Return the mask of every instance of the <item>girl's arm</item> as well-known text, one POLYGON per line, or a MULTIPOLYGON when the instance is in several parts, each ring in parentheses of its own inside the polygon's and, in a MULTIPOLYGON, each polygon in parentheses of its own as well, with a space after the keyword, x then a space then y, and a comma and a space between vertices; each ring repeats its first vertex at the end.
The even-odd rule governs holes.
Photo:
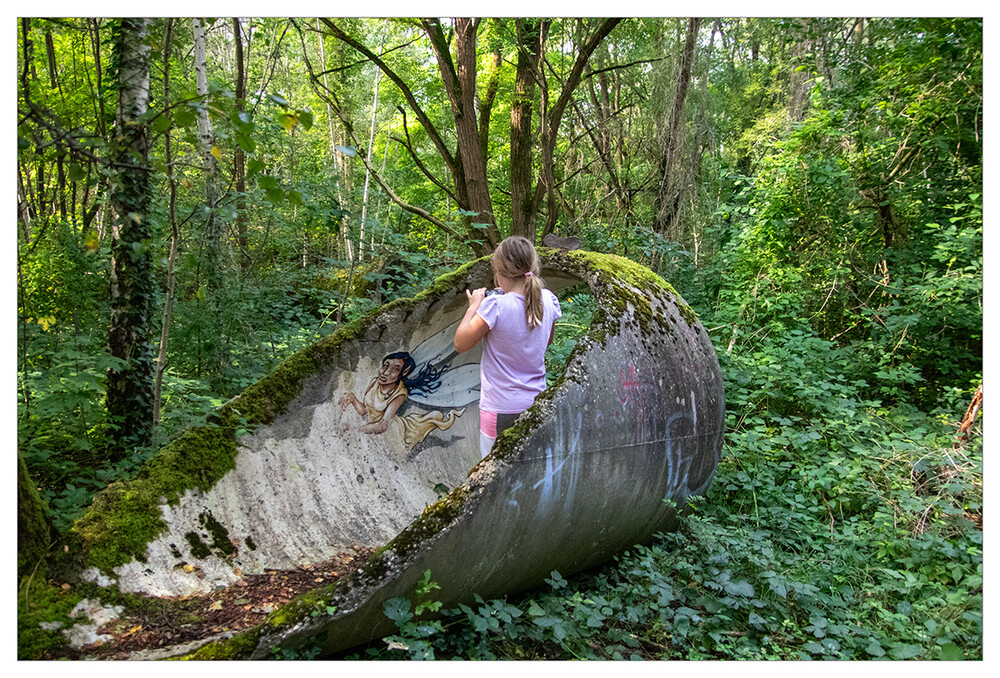
POLYGON ((455 333, 454 345, 457 352, 463 353, 475 347, 478 343, 490 330, 489 326, 477 312, 480 305, 485 297, 485 288, 480 288, 472 292, 466 291, 469 302, 469 306, 455 333))

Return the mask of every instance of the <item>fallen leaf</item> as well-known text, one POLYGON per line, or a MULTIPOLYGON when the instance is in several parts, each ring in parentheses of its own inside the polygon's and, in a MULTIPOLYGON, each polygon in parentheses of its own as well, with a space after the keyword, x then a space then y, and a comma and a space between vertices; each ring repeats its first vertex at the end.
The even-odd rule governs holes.
POLYGON ((62 589, 67 590, 71 588, 70 584, 66 583, 65 583, 61 585, 61 587, 62 589))
POLYGON ((183 571, 186 573, 190 573, 194 571, 194 566, 186 564, 182 566, 183 571))
POLYGON ((223 604, 222 600, 218 600, 213 603, 208 609, 210 610, 208 611, 217 611, 222 610, 223 604))

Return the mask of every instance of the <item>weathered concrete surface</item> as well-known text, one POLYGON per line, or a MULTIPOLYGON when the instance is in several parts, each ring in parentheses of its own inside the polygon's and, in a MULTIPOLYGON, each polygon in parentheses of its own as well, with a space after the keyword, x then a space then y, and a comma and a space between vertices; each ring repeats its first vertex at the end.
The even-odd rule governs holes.
POLYGON ((449 356, 454 327, 466 309, 464 288, 488 285, 492 276, 487 260, 477 263, 451 287, 408 307, 390 307, 372 316, 361 336, 342 351, 342 360, 308 378, 297 398, 274 421, 241 439, 235 467, 206 492, 189 491, 175 504, 161 506, 168 528, 148 544, 144 562, 132 561, 113 569, 119 588, 157 595, 181 595, 231 584, 242 574, 321 561, 352 544, 385 547, 358 572, 327 589, 305 595, 273 613, 262 626, 200 649, 192 657, 266 657, 273 648, 319 643, 330 654, 395 630, 381 608, 387 598, 410 595, 426 569, 442 588, 434 593, 447 607, 478 594, 488 598, 538 585, 553 569, 567 575, 601 563, 626 548, 676 524, 671 504, 707 490, 717 463, 723 435, 724 401, 717 358, 704 328, 673 290, 645 269, 618 257, 580 252, 543 251, 543 276, 552 289, 587 283, 599 308, 589 331, 571 356, 563 381, 544 393, 513 429, 500 436, 491 456, 478 461, 478 352, 449 356), (406 404, 384 432, 371 432, 372 422, 345 402, 352 393, 358 401, 400 351, 415 358, 410 377, 427 364, 438 369, 425 392, 410 387, 406 404))

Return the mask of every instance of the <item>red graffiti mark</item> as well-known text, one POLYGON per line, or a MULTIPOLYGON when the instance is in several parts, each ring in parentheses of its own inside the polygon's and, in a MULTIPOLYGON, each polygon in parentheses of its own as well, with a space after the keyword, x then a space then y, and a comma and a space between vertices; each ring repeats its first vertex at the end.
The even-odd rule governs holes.
POLYGON ((642 374, 636 370, 635 364, 630 363, 627 367, 623 367, 620 372, 621 380, 618 397, 622 405, 621 415, 627 416, 632 415, 629 419, 634 419, 633 432, 633 442, 644 441, 647 437, 649 410, 647 403, 649 394, 653 392, 654 386, 652 382, 642 378, 642 374))

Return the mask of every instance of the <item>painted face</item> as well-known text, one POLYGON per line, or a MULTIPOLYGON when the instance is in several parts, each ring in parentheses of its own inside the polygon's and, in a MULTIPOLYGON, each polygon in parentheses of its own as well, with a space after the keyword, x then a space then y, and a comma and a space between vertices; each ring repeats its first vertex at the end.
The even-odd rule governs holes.
POLYGON ((400 379, 403 368, 403 360, 393 358, 384 360, 378 374, 378 380, 380 384, 386 386, 396 384, 400 379))

